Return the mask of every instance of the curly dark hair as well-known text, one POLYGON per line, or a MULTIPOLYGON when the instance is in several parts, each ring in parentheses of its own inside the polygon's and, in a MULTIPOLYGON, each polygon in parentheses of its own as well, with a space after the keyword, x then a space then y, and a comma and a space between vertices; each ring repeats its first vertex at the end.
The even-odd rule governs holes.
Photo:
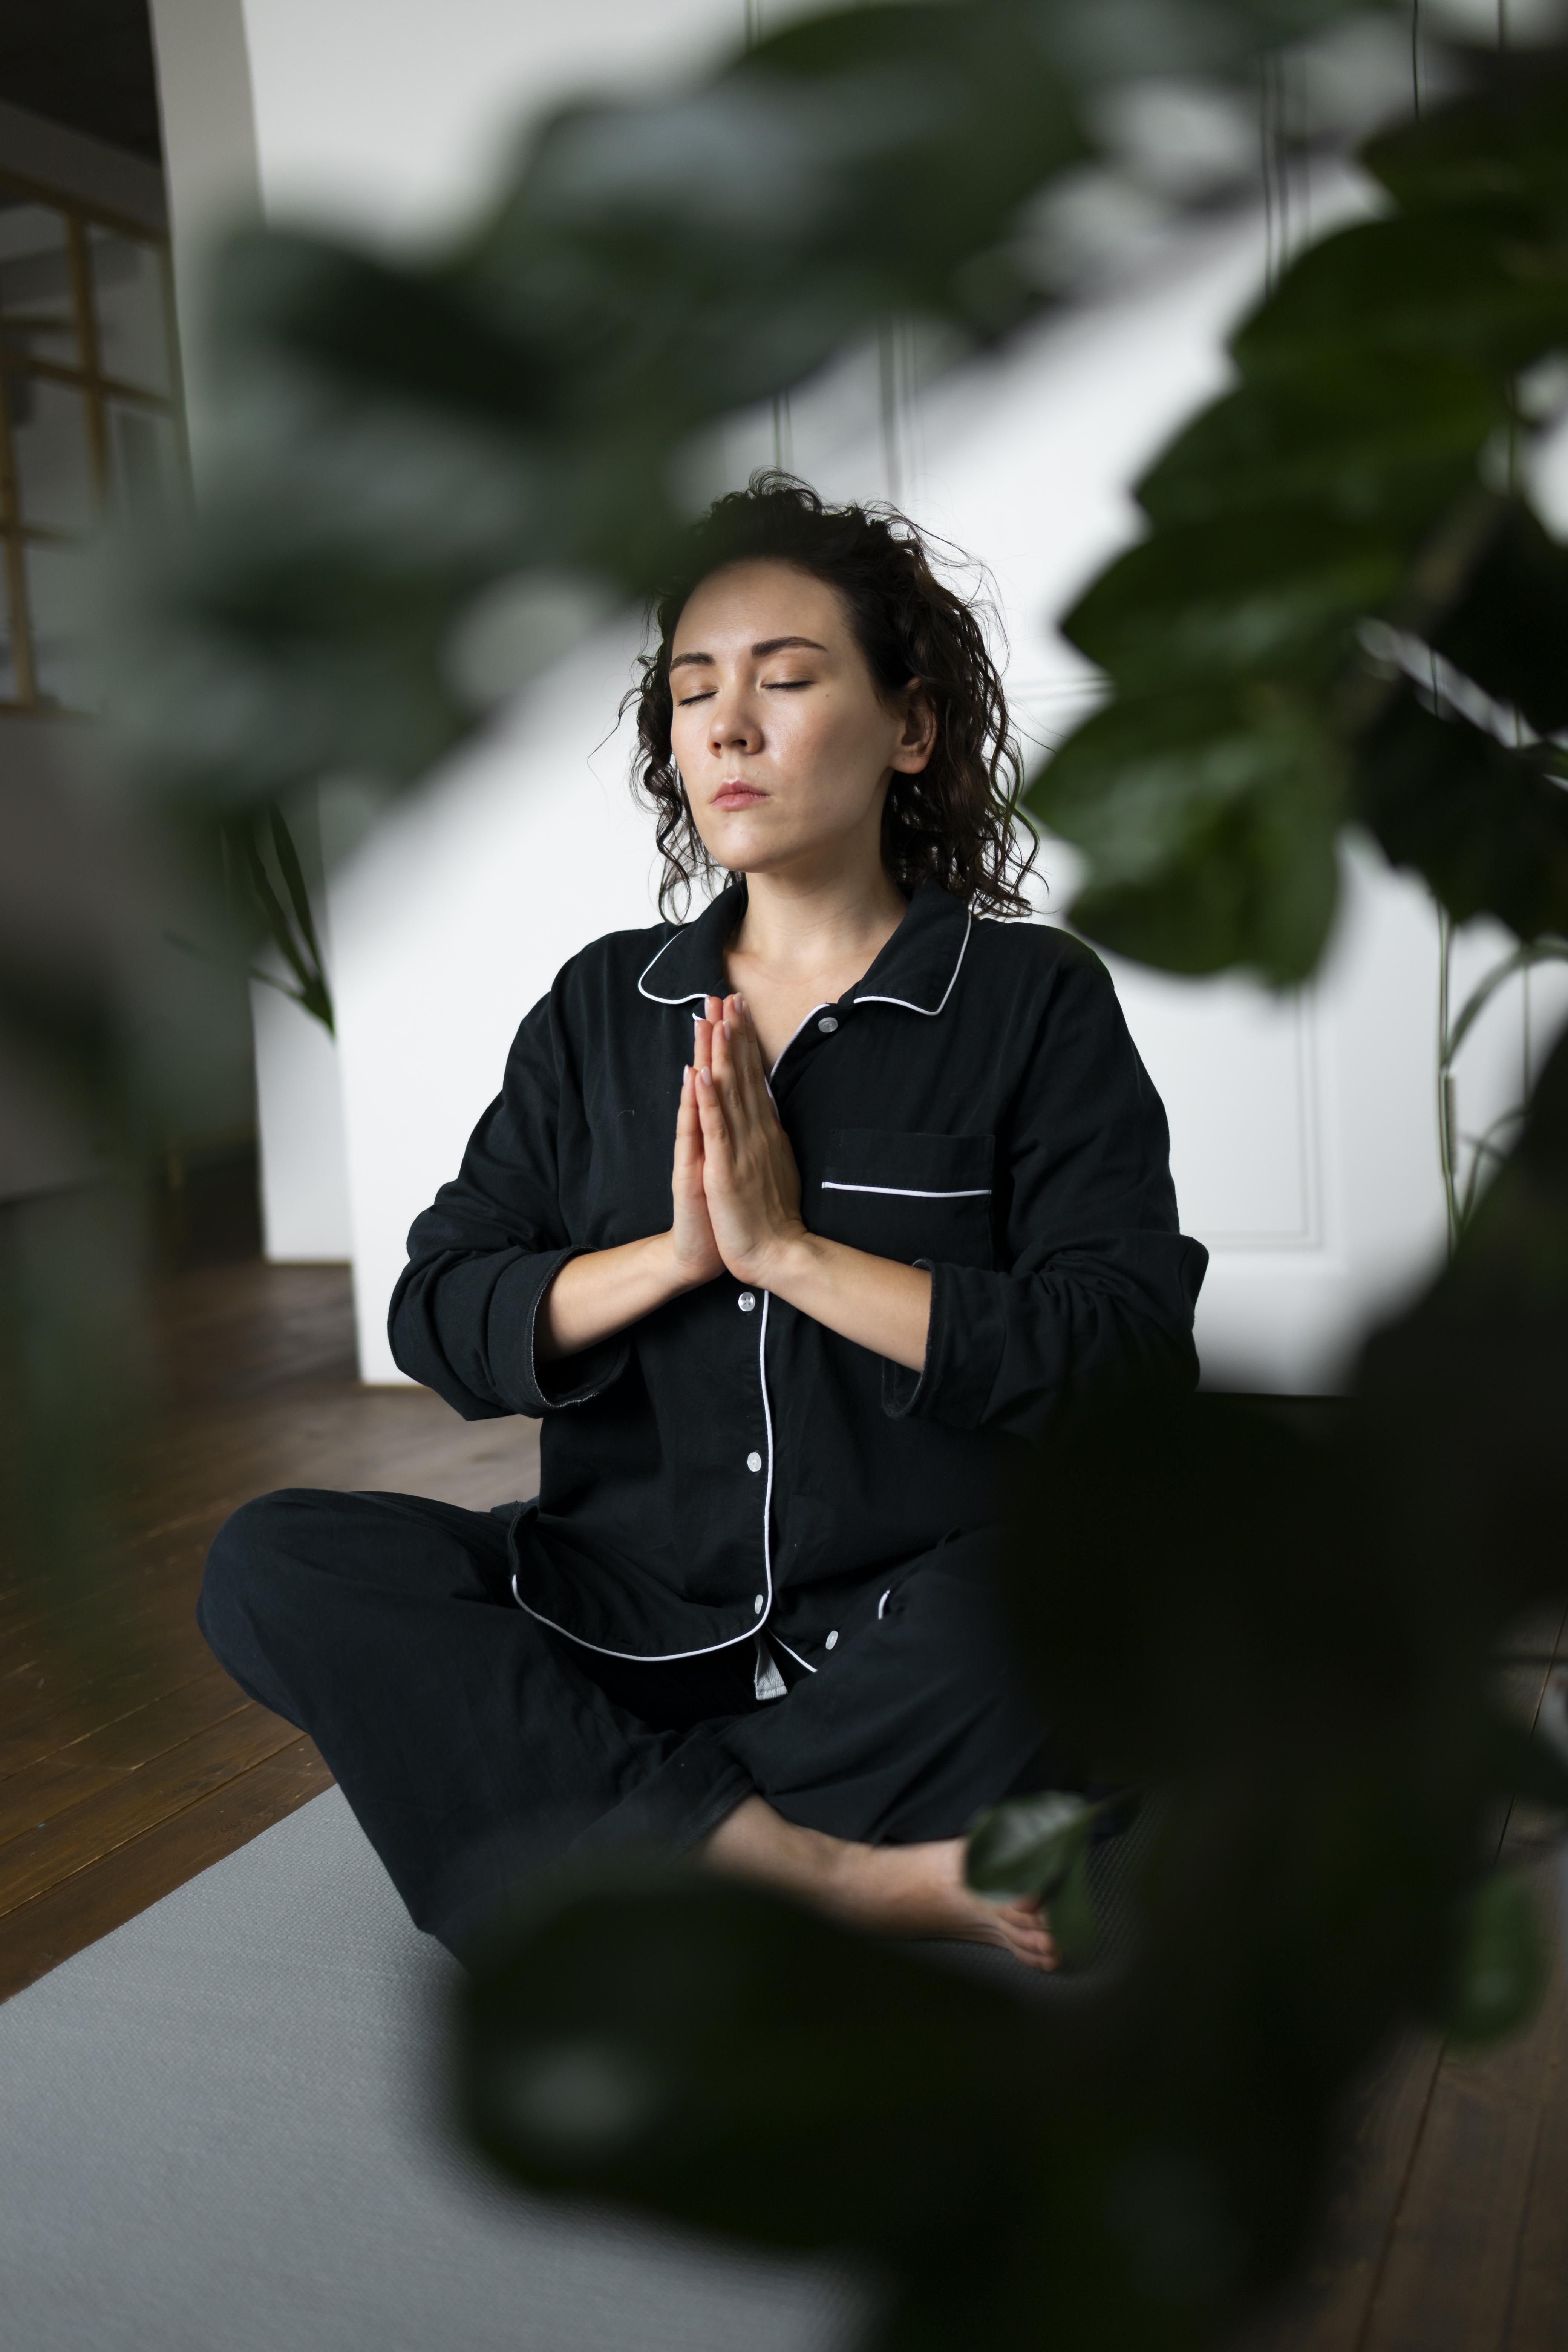
POLYGON ((989 652, 981 617, 989 608, 958 595, 936 576, 927 541, 908 517, 885 505, 828 507, 807 484, 781 470, 754 473, 746 490, 720 497, 692 530, 679 567, 650 601, 650 629, 658 637, 622 707, 636 707, 638 740, 633 788, 656 814, 656 839, 664 860, 658 906, 668 919, 685 912, 693 877, 715 878, 672 753, 669 668, 673 635, 689 596, 703 580, 727 563, 763 558, 789 563, 837 591, 879 691, 890 699, 916 678, 929 696, 938 716, 935 748, 922 772, 895 775, 884 808, 882 846, 887 871, 905 893, 931 878, 977 911, 1010 916, 1030 911, 1019 887, 1035 860, 1035 842, 1017 806, 1024 779, 999 672, 989 652))

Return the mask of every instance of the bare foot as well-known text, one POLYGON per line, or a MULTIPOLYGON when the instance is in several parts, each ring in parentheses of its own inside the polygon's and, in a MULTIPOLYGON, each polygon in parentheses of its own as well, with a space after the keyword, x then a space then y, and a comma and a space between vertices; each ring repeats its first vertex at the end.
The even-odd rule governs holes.
POLYGON ((974 1895, 963 1882, 964 1840, 955 1839, 900 1846, 874 1847, 833 1838, 788 1822, 755 1795, 744 1801, 708 1838, 701 1852, 712 1867, 776 1887, 869 1933, 900 1937, 942 1937, 996 1944, 1034 1969, 1050 1973, 1060 1958, 1041 1904, 1027 1898, 999 1906, 974 1895))

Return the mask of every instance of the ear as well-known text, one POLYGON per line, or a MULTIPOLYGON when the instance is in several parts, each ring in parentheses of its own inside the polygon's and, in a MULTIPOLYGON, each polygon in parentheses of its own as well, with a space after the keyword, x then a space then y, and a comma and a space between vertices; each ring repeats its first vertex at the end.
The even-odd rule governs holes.
POLYGON ((935 746, 937 731, 937 712, 933 699, 919 679, 911 678, 907 685, 903 728, 890 764, 897 772, 919 773, 927 766, 935 746))

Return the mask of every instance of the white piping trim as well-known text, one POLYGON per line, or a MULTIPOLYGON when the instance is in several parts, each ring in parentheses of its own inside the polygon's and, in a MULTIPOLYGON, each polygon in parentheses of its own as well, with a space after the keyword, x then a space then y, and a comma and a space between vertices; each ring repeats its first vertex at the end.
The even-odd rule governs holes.
MULTIPOLYGON (((648 1001, 667 1005, 677 1005, 699 1000, 705 1001, 709 992, 702 990, 692 991, 676 998, 666 998, 646 989, 643 984, 654 966, 660 959, 684 934, 684 926, 677 929, 670 939, 664 943, 639 976, 637 983, 637 991, 648 1001)), ((701 1654, 701 1653, 692 1653, 684 1654, 701 1654)), ((612 1652, 608 1654, 626 1654, 612 1652)))
MULTIPOLYGON (((892 996, 878 994, 857 995, 849 1001, 855 1003, 884 1003, 933 1017, 943 1010, 956 981, 965 954, 973 920, 972 910, 967 916, 965 931, 949 983, 936 1007, 928 1007, 892 996)), ((675 998, 661 997, 643 985, 655 965, 684 933, 685 926, 678 928, 645 967, 637 982, 637 992, 648 1001, 671 1006, 706 999, 707 990, 693 990, 675 998)), ((814 1014, 824 1010, 826 1002, 812 1008, 783 1047, 769 1074, 771 1077, 790 1045, 814 1014)))
POLYGON ((992 1187, 941 1191, 858 1183, 823 1179, 818 1189, 930 1200, 943 1200, 973 1197, 989 1197, 992 1187))
POLYGON ((760 1632, 770 1621, 773 1598, 771 1551, 771 1500, 773 1480, 774 1454, 773 1435, 765 1363, 765 1345, 771 1294, 764 1288, 759 1328, 759 1376, 767 1443, 767 1470, 764 1493, 763 1530, 765 1580, 765 1604, 753 1630, 760 1632))
POLYGON ((809 1673, 814 1674, 818 1670, 775 1634, 770 1637, 773 1642, 809 1673))
POLYGON ((514 1570, 510 1582, 513 1597, 519 1608, 534 1619, 578 1645, 597 1653, 636 1663, 672 1663, 710 1654, 753 1638, 754 1627, 721 1642, 688 1651, 661 1654, 630 1653, 595 1643, 555 1621, 550 1619, 523 1601, 518 1590, 517 1574, 514 1570))
POLYGON ((973 926, 973 918, 972 910, 967 917, 965 931, 953 971, 942 997, 934 1008, 917 1004, 910 1001, 879 994, 858 995, 850 1001, 856 1003, 880 1003, 893 1004, 933 1018, 942 1011, 955 983, 962 965, 973 926))
POLYGON ((524 1612, 578 1645, 599 1654, 638 1663, 672 1663, 710 1654, 753 1638, 770 1622, 773 1596, 771 1559, 771 1499, 773 1477, 773 1437, 765 1368, 765 1341, 771 1294, 764 1290, 759 1336, 759 1371, 768 1449, 763 1509, 764 1608, 743 1633, 700 1648, 674 1653, 652 1654, 626 1652, 594 1643, 530 1606, 520 1595, 517 1571, 511 1575, 510 1587, 514 1601, 524 1612))

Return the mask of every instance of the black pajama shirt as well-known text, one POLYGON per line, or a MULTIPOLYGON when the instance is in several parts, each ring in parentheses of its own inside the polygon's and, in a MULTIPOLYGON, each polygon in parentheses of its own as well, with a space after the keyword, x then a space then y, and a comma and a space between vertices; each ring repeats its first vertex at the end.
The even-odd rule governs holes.
POLYGON ((510 1876, 574 1848, 616 1843, 689 1847, 753 1790, 791 1820, 846 1838, 894 1843, 959 1834, 979 1807, 1068 1770, 1013 1678, 987 1597, 995 1528, 1019 1458, 1066 1395, 1103 1381, 1195 1379, 1191 1320, 1205 1253, 1178 1232, 1165 1119, 1099 960, 1067 934, 978 918, 929 883, 862 981, 801 1023, 770 1075, 813 1232, 932 1273, 930 1337, 920 1371, 895 1365, 726 1273, 577 1356, 540 1364, 533 1340, 541 1298, 563 1263, 668 1227, 675 1113, 695 1014, 727 988, 722 950, 745 905, 737 882, 689 925, 609 935, 573 960, 517 1033, 500 1094, 471 1137, 459 1172, 414 1225, 389 1323, 396 1361, 470 1420, 521 1413, 542 1418, 540 1496, 489 1515, 407 1496, 289 1491, 246 1507, 219 1534, 203 1592, 203 1629, 240 1683, 312 1735, 418 1922, 456 1945, 510 1876))

